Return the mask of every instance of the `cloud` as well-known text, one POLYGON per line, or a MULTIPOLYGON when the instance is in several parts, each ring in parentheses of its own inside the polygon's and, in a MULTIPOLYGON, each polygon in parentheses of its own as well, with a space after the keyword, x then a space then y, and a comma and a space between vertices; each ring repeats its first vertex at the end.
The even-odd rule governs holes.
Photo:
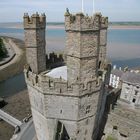
MULTIPOLYGON (((0 22, 7 21, 17 21, 21 20, 21 18, 24 12, 27 12, 32 13, 37 11, 40 12, 45 12, 49 21, 58 21, 56 20, 63 21, 64 19, 64 13, 66 8, 68 7, 72 13, 75 13, 81 11, 81 0, 25 0, 21 1, 17 0, 0 0, 0 22)), ((140 0, 95 0, 95 7, 96 11, 99 11, 106 15, 104 16, 109 16, 109 19, 112 20, 118 21, 123 20, 127 21, 128 20, 140 20, 140 11, 139 7, 140 3, 140 0)), ((84 0, 84 7, 85 13, 92 14, 93 8, 93 3, 92 5, 93 0, 84 0)))

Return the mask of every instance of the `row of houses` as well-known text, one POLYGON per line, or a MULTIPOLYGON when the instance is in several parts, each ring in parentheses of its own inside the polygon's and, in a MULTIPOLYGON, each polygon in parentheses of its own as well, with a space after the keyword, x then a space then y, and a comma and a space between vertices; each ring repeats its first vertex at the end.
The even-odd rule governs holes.
POLYGON ((115 88, 119 88, 123 89, 121 91, 120 100, 122 100, 132 105, 132 106, 139 107, 140 107, 140 71, 138 70, 118 69, 115 67, 114 67, 111 73, 110 78, 110 84, 109 82, 110 87, 115 88))

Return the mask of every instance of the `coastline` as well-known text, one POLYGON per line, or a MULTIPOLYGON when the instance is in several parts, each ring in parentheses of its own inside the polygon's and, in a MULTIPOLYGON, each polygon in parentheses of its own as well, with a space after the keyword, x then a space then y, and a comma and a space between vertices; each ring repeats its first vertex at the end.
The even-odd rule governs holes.
MULTIPOLYGON (((9 48, 13 50, 13 53, 15 53, 15 56, 6 63, 0 66, 0 81, 2 81, 14 76, 22 72, 25 64, 26 62, 25 51, 24 42, 18 39, 13 38, 9 37, 4 37, 2 36, 8 45, 9 48)), ((20 120, 22 120, 30 114, 31 114, 29 98, 28 95, 27 90, 22 90, 16 94, 5 98, 5 100, 8 104, 1 109, 3 110, 14 117, 20 120)), ((0 139, 3 140, 7 140, 12 138, 15 128, 9 124, 4 121, 0 121, 0 139)))
POLYGON ((111 25, 110 24, 109 29, 140 29, 140 25, 111 25))
POLYGON ((24 42, 18 39, 13 38, 9 37, 3 37, 7 42, 10 47, 14 50, 15 54, 15 56, 7 63, 1 66, 0 67, 0 81, 3 81, 23 71, 24 66, 26 62, 25 53, 24 42))
MULTIPOLYGON (((109 25, 109 27, 107 28, 112 29, 140 29, 140 25, 109 25)), ((47 25, 46 28, 49 29, 65 29, 65 26, 63 25, 47 25)), ((21 25, 17 25, 19 26, 12 26, 4 27, 0 27, 0 28, 4 28, 15 29, 23 29, 23 26, 21 25)))

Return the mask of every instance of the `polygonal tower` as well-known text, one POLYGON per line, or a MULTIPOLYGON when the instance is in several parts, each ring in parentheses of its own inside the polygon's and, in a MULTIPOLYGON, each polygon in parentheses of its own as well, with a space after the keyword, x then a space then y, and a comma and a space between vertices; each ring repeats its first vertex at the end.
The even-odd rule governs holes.
POLYGON ((38 74, 46 70, 46 56, 45 45, 46 47, 45 38, 45 34, 46 22, 46 18, 45 14, 42 14, 40 17, 38 13, 37 13, 35 14, 34 14, 29 18, 28 14, 24 14, 24 22, 25 40, 26 52, 27 62, 30 67, 30 68, 34 73, 38 74))
POLYGON ((90 17, 86 16, 85 17, 83 13, 79 13, 75 15, 77 16, 73 16, 67 12, 65 15, 65 19, 66 39, 66 47, 68 74, 68 79, 69 83, 75 83, 76 81, 80 81, 81 83, 85 83, 92 79, 94 79, 97 75, 97 68, 98 70, 97 64, 99 56, 99 47, 100 41, 99 43, 100 37, 100 23, 101 15, 99 14, 95 14, 94 17, 90 17))
POLYGON ((68 10, 65 15, 65 19, 66 41, 66 45, 67 65, 68 83, 69 85, 73 85, 77 84, 81 85, 81 89, 78 89, 78 111, 77 122, 75 122, 77 126, 77 130, 76 139, 81 140, 79 139, 96 140, 94 132, 96 133, 95 129, 99 126, 94 126, 96 125, 95 120, 96 115, 100 116, 100 112, 96 112, 99 104, 99 100, 101 89, 101 83, 99 83, 98 78, 98 65, 99 63, 100 45, 104 41, 101 39, 102 42, 100 43, 100 33, 102 34, 102 38, 103 38, 103 34, 101 30, 102 22, 101 22, 103 17, 102 17, 100 13, 96 13, 93 17, 86 16, 82 13, 79 13, 75 15, 71 15, 68 10), (83 87, 83 92, 82 90, 83 87))
MULTIPOLYGON (((30 51, 34 50, 34 42, 38 43, 38 39, 35 35, 37 31, 44 30, 42 28, 42 24, 37 24, 34 28, 29 26, 25 26, 25 39, 27 39, 26 47, 27 54, 27 58, 29 65, 32 68, 25 69, 25 77, 28 89, 35 128, 37 135, 38 140, 96 140, 98 124, 100 124, 95 122, 95 118, 101 114, 100 109, 102 102, 100 98, 101 90, 101 81, 98 76, 98 69, 100 41, 101 14, 96 14, 91 17, 86 16, 81 13, 74 15, 70 14, 68 10, 65 15, 66 44, 66 66, 62 66, 55 69, 45 71, 44 63, 46 63, 45 58, 43 63, 39 63, 38 59, 44 60, 41 58, 44 53, 41 48, 39 55, 34 55, 35 59, 31 61, 30 51), (31 30, 32 36, 29 36, 31 30)), ((39 40, 42 34, 43 40, 45 35, 40 32, 39 40)), ((43 47, 43 45, 38 47, 35 43, 36 47, 36 51, 39 47, 43 47)), ((24 18, 26 21, 26 16, 24 18)))

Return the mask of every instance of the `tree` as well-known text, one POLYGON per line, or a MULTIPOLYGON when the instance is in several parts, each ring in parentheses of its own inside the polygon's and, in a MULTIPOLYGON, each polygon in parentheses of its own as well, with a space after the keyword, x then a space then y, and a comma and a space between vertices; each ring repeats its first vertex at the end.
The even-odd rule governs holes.
POLYGON ((6 56, 7 52, 4 46, 3 40, 0 38, 0 59, 1 59, 6 56))

